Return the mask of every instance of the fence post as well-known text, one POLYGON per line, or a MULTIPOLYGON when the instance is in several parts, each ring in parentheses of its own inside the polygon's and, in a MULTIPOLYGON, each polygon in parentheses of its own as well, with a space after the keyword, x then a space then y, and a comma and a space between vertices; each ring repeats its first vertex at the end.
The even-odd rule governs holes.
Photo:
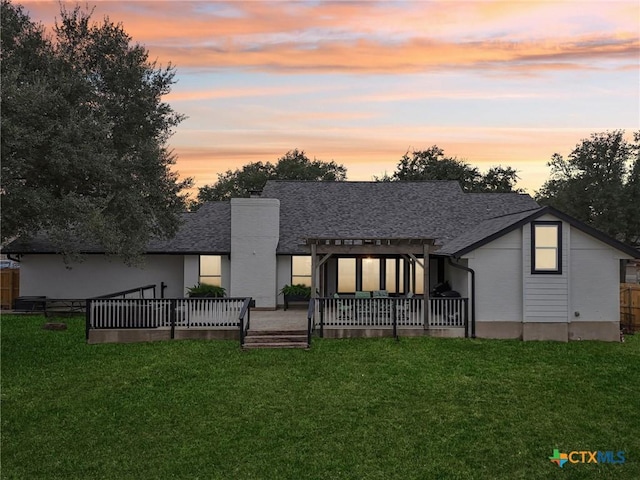
POLYGON ((87 298, 85 307, 86 311, 85 316, 86 320, 85 327, 85 338, 88 342, 89 336, 90 325, 91 319, 91 300, 87 298))
POLYGON ((325 303, 325 299, 323 298, 321 299, 320 300, 320 337, 323 338, 324 336, 324 323, 325 303))
POLYGON ((175 338, 175 332, 176 314, 177 304, 175 299, 171 299, 173 300, 170 300, 170 319, 171 329, 170 338, 173 339, 175 338))
POLYGON ((397 305, 398 299, 394 297, 394 303, 392 311, 392 313, 393 335, 396 340, 399 340, 397 334, 397 305))

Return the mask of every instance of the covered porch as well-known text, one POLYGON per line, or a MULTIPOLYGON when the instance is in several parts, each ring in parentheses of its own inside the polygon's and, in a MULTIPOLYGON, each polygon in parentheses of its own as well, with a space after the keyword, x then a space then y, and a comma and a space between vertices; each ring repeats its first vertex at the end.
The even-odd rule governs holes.
POLYGON ((347 238, 307 238, 303 241, 311 254, 308 258, 310 275, 308 281, 315 303, 314 328, 320 336, 354 336, 421 335, 468 336, 470 323, 467 272, 446 263, 445 259, 434 253, 437 249, 431 239, 401 238, 369 238, 365 239, 347 238), (446 281, 456 291, 449 295, 435 294, 432 290, 446 281))

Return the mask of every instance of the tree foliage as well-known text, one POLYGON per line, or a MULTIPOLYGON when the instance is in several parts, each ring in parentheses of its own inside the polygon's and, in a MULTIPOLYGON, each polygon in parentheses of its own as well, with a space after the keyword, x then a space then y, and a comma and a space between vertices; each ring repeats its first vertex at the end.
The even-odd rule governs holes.
POLYGON ((396 170, 391 176, 386 175, 376 180, 383 181, 414 181, 437 180, 454 180, 459 182, 463 190, 469 192, 511 192, 516 191, 515 186, 518 178, 516 170, 510 167, 503 167, 499 166, 493 167, 483 174, 478 169, 463 161, 453 157, 447 157, 442 149, 435 145, 425 150, 415 151, 405 153, 398 163, 396 170))
POLYGON ((198 202, 227 200, 233 197, 249 197, 252 191, 261 191, 268 180, 293 180, 316 181, 343 181, 346 177, 346 168, 333 162, 326 162, 319 160, 310 160, 303 151, 294 149, 279 158, 276 164, 257 162, 251 163, 233 171, 229 170, 223 174, 219 174, 217 182, 212 185, 206 185, 200 188, 197 198, 198 202))
POLYGON ((554 154, 548 164, 551 168, 551 177, 536 194, 536 199, 542 204, 548 204, 611 235, 629 243, 637 243, 640 235, 638 207, 640 203, 640 177, 639 154, 640 132, 635 133, 633 143, 624 139, 624 129, 610 132, 595 133, 579 142, 566 159, 558 153, 554 154))
POLYGON ((106 18, 100 23, 91 21, 91 13, 77 8, 69 12, 63 8, 51 38, 46 36, 42 26, 33 22, 21 7, 2 0, 2 183, 0 191, 2 200, 2 239, 45 233, 63 254, 77 253, 78 246, 88 242, 130 259, 141 253, 151 236, 169 237, 176 231, 185 200, 182 190, 191 184, 189 179, 181 181, 169 168, 176 161, 166 145, 172 130, 183 118, 161 100, 175 80, 173 67, 161 68, 148 59, 148 52, 129 37, 122 27, 106 18))

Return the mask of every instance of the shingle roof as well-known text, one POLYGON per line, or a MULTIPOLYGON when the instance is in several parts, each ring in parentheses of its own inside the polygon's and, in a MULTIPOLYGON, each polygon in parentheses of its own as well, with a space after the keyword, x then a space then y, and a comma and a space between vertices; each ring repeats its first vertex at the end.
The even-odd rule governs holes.
POLYGON ((308 253, 302 244, 304 238, 398 238, 433 239, 437 245, 442 245, 488 218, 536 208, 537 204, 530 196, 512 193, 502 194, 465 194, 456 181, 395 182, 326 182, 268 181, 261 197, 280 199, 280 241, 277 253, 285 254, 308 253))
MULTIPOLYGON (((213 254, 230 252, 231 246, 230 233, 231 215, 229 202, 209 202, 201 207, 197 212, 182 214, 182 223, 177 234, 173 238, 166 240, 155 239, 150 241, 146 251, 150 253, 178 253, 195 254, 204 253, 213 254)), ((46 236, 40 235, 29 239, 20 238, 3 247, 3 253, 25 254, 30 253, 57 253, 55 246, 46 236)), ((79 249, 84 253, 101 253, 105 251, 98 245, 82 245, 79 249)))

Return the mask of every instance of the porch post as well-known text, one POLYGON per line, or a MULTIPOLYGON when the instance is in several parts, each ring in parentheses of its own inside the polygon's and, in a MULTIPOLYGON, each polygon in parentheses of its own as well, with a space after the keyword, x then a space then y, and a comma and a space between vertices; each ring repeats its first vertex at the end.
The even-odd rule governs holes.
POLYGON ((311 268, 312 272, 311 281, 311 298, 317 298, 316 291, 317 279, 316 280, 318 264, 317 266, 317 247, 315 243, 311 243, 311 262, 312 260, 311 268))
POLYGON ((423 287, 424 309, 423 316, 424 314, 425 329, 429 329, 430 323, 430 318, 431 310, 429 302, 429 280, 430 276, 429 271, 429 245, 425 243, 423 246, 423 287))

